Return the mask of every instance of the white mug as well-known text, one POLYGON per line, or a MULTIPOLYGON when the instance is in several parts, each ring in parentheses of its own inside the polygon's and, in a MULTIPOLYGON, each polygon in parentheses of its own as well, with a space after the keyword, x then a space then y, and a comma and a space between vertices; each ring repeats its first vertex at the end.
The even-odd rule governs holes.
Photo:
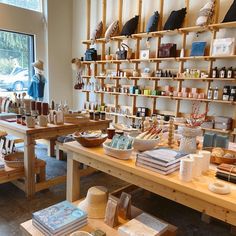
POLYGON ((31 116, 27 116, 26 119, 26 124, 28 128, 35 128, 35 119, 31 116))
POLYGON ((203 172, 207 172, 209 169, 210 163, 211 153, 210 151, 202 150, 203 151, 199 151, 199 154, 203 156, 202 168, 203 172))
POLYGON ((38 117, 38 122, 40 127, 47 127, 48 121, 48 120, 47 116, 41 115, 39 116, 38 117))
POLYGON ((192 180, 193 176, 193 172, 194 160, 189 158, 184 158, 182 159, 181 159, 180 163, 180 167, 179 176, 180 180, 186 182, 190 182, 192 180))

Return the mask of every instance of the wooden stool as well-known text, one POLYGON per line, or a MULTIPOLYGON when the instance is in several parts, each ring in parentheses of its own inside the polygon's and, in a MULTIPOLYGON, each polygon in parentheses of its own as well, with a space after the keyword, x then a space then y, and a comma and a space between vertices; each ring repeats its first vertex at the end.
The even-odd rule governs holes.
POLYGON ((36 181, 39 182, 44 182, 46 179, 46 162, 44 160, 38 159, 37 158, 35 165, 36 181))

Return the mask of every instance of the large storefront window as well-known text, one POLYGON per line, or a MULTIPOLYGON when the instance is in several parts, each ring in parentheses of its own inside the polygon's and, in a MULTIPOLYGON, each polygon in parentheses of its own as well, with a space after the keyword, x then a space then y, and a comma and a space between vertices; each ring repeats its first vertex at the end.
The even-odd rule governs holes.
POLYGON ((42 11, 42 5, 41 0, 0 0, 0 4, 1 3, 12 5, 14 6, 23 8, 36 11, 42 11))
POLYGON ((8 94, 6 93, 19 92, 25 91, 29 88, 30 79, 33 73, 31 65, 34 59, 34 36, 19 33, 4 31, 0 31, 0 96, 8 94))

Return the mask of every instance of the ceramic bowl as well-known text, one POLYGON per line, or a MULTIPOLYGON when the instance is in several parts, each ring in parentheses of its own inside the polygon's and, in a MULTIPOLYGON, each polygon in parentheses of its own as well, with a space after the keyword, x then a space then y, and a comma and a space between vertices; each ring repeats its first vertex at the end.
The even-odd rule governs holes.
POLYGON ((71 234, 69 235, 72 236, 93 236, 89 233, 84 231, 77 231, 71 234))
POLYGON ((74 139, 82 145, 82 146, 87 147, 95 147, 99 146, 106 141, 107 137, 107 134, 103 134, 99 137, 95 138, 86 138, 81 136, 79 132, 77 132, 73 134, 74 139))
POLYGON ((154 139, 145 140, 143 139, 139 139, 135 138, 137 137, 137 132, 136 134, 134 133, 135 134, 130 134, 129 137, 133 138, 133 146, 135 150, 140 151, 144 151, 151 150, 157 147, 160 141, 160 138, 154 139))
POLYGON ((133 147, 132 149, 124 150, 113 148, 109 146, 109 143, 111 142, 105 142, 107 143, 103 143, 104 153, 107 155, 114 157, 118 159, 126 160, 130 159, 131 154, 132 156, 133 147))

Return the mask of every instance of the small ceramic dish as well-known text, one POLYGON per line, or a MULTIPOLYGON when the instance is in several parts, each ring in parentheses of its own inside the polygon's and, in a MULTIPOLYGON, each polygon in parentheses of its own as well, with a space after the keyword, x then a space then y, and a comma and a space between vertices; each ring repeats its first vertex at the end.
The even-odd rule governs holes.
POLYGON ((113 148, 109 146, 110 142, 105 142, 107 143, 103 143, 103 146, 105 154, 116 158, 119 159, 126 160, 130 159, 130 158, 132 154, 133 149, 134 148, 125 150, 114 148, 113 148))
POLYGON ((157 147, 160 141, 160 138, 154 139, 147 139, 149 140, 142 139, 138 139, 136 138, 137 134, 138 133, 133 133, 135 134, 130 134, 129 137, 133 139, 133 146, 135 150, 140 151, 144 151, 151 150, 157 147))

